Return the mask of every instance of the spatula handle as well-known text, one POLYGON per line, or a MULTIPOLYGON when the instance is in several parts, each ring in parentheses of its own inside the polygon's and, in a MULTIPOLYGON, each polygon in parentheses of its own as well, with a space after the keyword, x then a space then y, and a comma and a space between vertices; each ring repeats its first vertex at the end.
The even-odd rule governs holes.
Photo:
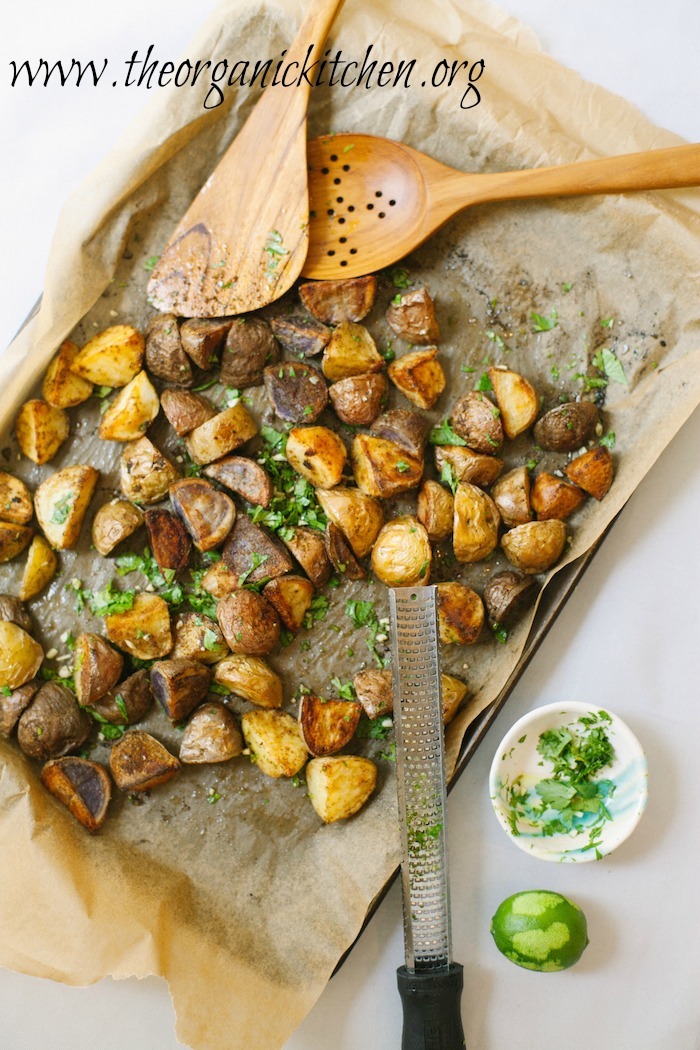
POLYGON ((404 965, 397 970, 398 985, 403 1005, 403 1021, 402 1050, 464 1050, 465 1044, 461 1015, 461 996, 463 985, 463 967, 457 963, 451 963, 446 973, 409 972, 404 965))

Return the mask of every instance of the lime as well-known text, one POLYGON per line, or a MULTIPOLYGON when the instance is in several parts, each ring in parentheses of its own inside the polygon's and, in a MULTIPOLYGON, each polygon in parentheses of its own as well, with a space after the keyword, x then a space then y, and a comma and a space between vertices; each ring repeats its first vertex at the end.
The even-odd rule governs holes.
POLYGON ((492 919, 491 932, 499 951, 513 962, 522 967, 543 972, 559 971, 574 965, 579 959, 588 943, 586 918, 582 910, 574 903, 558 893, 542 890, 533 890, 514 894, 501 903, 492 919))

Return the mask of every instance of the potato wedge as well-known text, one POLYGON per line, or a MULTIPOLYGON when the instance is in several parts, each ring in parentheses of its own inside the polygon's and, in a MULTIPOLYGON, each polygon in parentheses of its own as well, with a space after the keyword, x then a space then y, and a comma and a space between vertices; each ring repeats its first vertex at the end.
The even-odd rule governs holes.
POLYGON ((34 529, 28 526, 18 525, 0 521, 0 564, 10 561, 23 551, 29 544, 34 534, 34 529))
POLYGON ((148 670, 142 668, 119 683, 91 705, 96 713, 113 725, 129 725, 141 721, 152 706, 153 698, 148 670))
POLYGON ((191 391, 171 388, 166 388, 161 395, 161 406, 166 417, 177 434, 181 437, 187 434, 212 418, 217 414, 217 410, 211 402, 197 393, 191 391))
POLYGON ((359 489, 367 495, 379 498, 389 498, 417 487, 420 483, 423 471, 423 459, 412 455, 393 442, 370 434, 356 434, 351 445, 351 456, 354 475, 359 489))
POLYGON ((509 527, 520 525, 532 520, 533 516, 531 502, 531 483, 527 467, 522 466, 513 469, 496 481, 491 490, 491 496, 498 509, 504 524, 509 527))
POLYGON ((511 570, 506 570, 493 576, 484 588, 483 599, 486 607, 489 625, 492 629, 506 624, 527 597, 534 597, 535 582, 532 576, 526 576, 511 570))
POLYGON ((133 534, 144 522, 144 514, 138 507, 126 500, 120 499, 114 499, 100 508, 93 519, 92 528, 92 543, 96 550, 105 557, 121 542, 133 534))
POLYGON ((105 822, 111 794, 111 782, 105 769, 97 763, 87 759, 73 756, 49 760, 44 766, 41 773, 41 779, 43 786, 66 807, 74 818, 91 833, 98 831, 105 822))
POLYGON ((31 521, 33 514, 33 503, 31 493, 22 480, 4 471, 0 471, 0 520, 14 524, 25 525, 31 521))
POLYGON ((158 378, 186 387, 191 386, 194 381, 193 370, 189 359, 183 350, 177 318, 172 314, 160 314, 152 318, 145 331, 145 360, 148 371, 158 378))
POLYGON ((213 701, 201 705, 191 716, 184 730, 180 748, 180 761, 187 764, 209 764, 227 761, 240 755, 243 749, 243 740, 233 715, 221 702, 213 701))
POLYGON ((265 775, 272 777, 291 777, 297 774, 307 761, 308 753, 299 725, 291 715, 277 710, 256 710, 245 713, 240 721, 243 735, 252 760, 265 775))
POLYGON ((84 518, 99 479, 99 472, 90 465, 73 465, 65 468, 53 474, 40 484, 35 493, 35 512, 41 528, 48 542, 56 549, 71 549, 78 543, 84 518))
POLYGON ((204 699, 208 692, 212 677, 211 670, 198 661, 185 658, 175 658, 156 662, 150 668, 150 683, 153 695, 168 716, 174 723, 179 722, 193 711, 204 699))
POLYGON ((12 622, 0 619, 0 686, 14 690, 33 679, 38 672, 44 657, 43 648, 23 628, 12 622))
POLYGON ((329 489, 340 483, 347 460, 347 451, 343 442, 337 434, 326 427, 317 426, 295 427, 290 430, 286 446, 286 456, 289 463, 295 470, 314 485, 325 489, 329 489))
POLYGON ((261 657, 242 654, 236 654, 228 656, 217 664, 214 670, 214 680, 237 695, 261 708, 281 708, 283 698, 283 687, 281 679, 261 657))
POLYGON ((412 410, 400 409, 392 409, 383 413, 375 420, 370 429, 371 433, 394 443, 417 458, 423 458, 428 432, 428 424, 425 416, 412 410))
POLYGON ((353 581, 364 579, 367 575, 355 556, 347 539, 342 531, 333 521, 329 521, 326 528, 325 537, 326 552, 332 566, 340 576, 353 581))
POLYGON ((437 584, 438 619, 440 640, 445 644, 471 645, 477 641, 483 628, 485 614, 482 599, 473 589, 460 582, 452 581, 437 584))
POLYGON ((217 622, 201 612, 187 611, 178 614, 174 620, 173 632, 174 642, 170 655, 171 659, 181 658, 198 661, 207 664, 214 664, 230 653, 217 622))
POLYGON ((453 544, 455 556, 458 561, 469 563, 476 562, 488 557, 498 544, 499 513, 492 499, 484 492, 472 484, 460 482, 455 493, 455 505, 453 531, 453 544))
POLYGON ((229 330, 221 360, 221 382, 238 390, 262 384, 264 367, 278 362, 280 355, 280 348, 267 322, 259 317, 237 317, 229 330))
POLYGON ((136 594, 132 608, 125 612, 108 615, 105 619, 105 629, 108 639, 130 655, 142 660, 158 659, 167 655, 172 650, 173 642, 168 605, 159 595, 142 592, 136 594))
POLYGON ((393 688, 392 673, 390 669, 368 668, 357 673, 353 679, 353 686, 358 700, 368 718, 372 720, 379 717, 391 714, 393 710, 393 688))
POLYGON ((194 462, 200 465, 206 465, 226 455, 245 443, 258 432, 257 424, 241 402, 226 409, 191 431, 184 439, 187 450, 194 462))
POLYGON ((290 573, 272 580, 264 587, 262 593, 264 598, 271 603, 276 610, 284 627, 296 634, 301 628, 307 611, 315 594, 315 589, 310 580, 290 573))
POLYGON ((270 319, 270 326, 274 335, 281 345, 291 353, 301 357, 310 357, 319 354, 323 349, 331 337, 331 328, 316 319, 301 315, 282 315, 270 319))
POLYGON ((123 495, 132 502, 149 504, 159 502, 166 497, 170 485, 179 478, 180 474, 164 455, 146 436, 126 444, 120 458, 120 484, 123 495))
POLYGON ((0 735, 9 738, 22 712, 27 708, 42 685, 40 680, 35 679, 7 693, 0 691, 0 735))
POLYGON ((425 287, 419 287, 403 294, 397 294, 385 314, 386 320, 398 337, 407 342, 419 346, 427 346, 440 341, 440 332, 435 315, 434 302, 425 287))
POLYGON ((101 419, 98 432, 101 439, 123 442, 136 440, 145 432, 158 415, 160 404, 157 394, 146 372, 142 370, 125 386, 117 394, 112 400, 101 419))
POLYGON ((600 418, 598 408, 591 402, 571 402, 557 406, 546 413, 537 423, 534 430, 534 439, 539 446, 547 451, 570 452, 579 449, 593 436, 600 418))
POLYGON ((194 477, 179 480, 171 485, 169 490, 171 501, 175 510, 198 550, 204 552, 215 549, 222 544, 232 529, 236 516, 236 508, 231 498, 214 487, 209 481, 194 477))
POLYGON ((445 480, 450 479, 465 482, 482 487, 487 487, 493 484, 501 474, 504 466, 503 460, 498 457, 475 452, 468 447, 460 446, 445 445, 435 447, 435 460, 437 469, 445 480))
POLYGON ((531 494, 531 503, 538 520, 553 518, 565 520, 578 508, 585 498, 585 494, 581 488, 551 474, 544 472, 537 475, 533 484, 531 494))
POLYGON ((509 561, 524 573, 528 574, 544 572, 558 562, 566 543, 566 525, 557 519, 549 519, 544 521, 536 521, 517 526, 504 534, 501 540, 501 545, 509 561))
POLYGON ((299 295, 303 305, 313 317, 328 325, 337 325, 344 321, 360 321, 369 313, 375 301, 377 284, 376 276, 370 275, 344 280, 321 281, 304 283, 299 288, 299 295))
POLYGON ((307 527, 298 527, 291 530, 284 540, 285 544, 318 591, 328 582, 332 570, 326 551, 324 533, 307 527))
POLYGON ((383 526, 372 549, 372 567, 376 576, 388 586, 398 587, 429 584, 432 559, 432 552, 427 532, 423 525, 413 516, 407 515, 392 520, 383 526))
POLYGON ((501 413, 501 419, 506 436, 512 440, 532 426, 537 418, 540 405, 539 396, 528 380, 518 373, 503 367, 491 367, 488 371, 496 401, 501 413))
POLYGON ((377 768, 371 760, 354 755, 346 755, 312 759, 306 767, 306 779, 311 803, 324 823, 330 823, 351 817, 360 810, 375 789, 377 778, 377 768))
POLYGON ((268 400, 279 418, 294 423, 314 423, 328 404, 328 388, 322 374, 315 367, 295 361, 266 367, 263 374, 263 379, 268 400))
POLYGON ((362 325, 349 321, 342 321, 334 330, 330 340, 324 349, 322 361, 323 374, 332 383, 354 376, 381 371, 384 366, 384 360, 377 350, 374 340, 367 329, 362 325))
POLYGON ((122 673, 124 661, 122 655, 110 646, 101 636, 87 632, 79 634, 75 642, 74 676, 76 696, 80 705, 84 707, 91 707, 115 686, 122 673))
POLYGON ((441 678, 442 710, 442 717, 443 725, 447 725, 452 721, 464 700, 468 691, 467 685, 459 679, 450 675, 442 673, 441 678))
POLYGON ((565 473, 570 480, 598 501, 602 500, 608 491, 612 483, 614 473, 612 456, 608 448, 604 446, 598 446, 571 461, 565 469, 565 473))
POLYGON ((171 570, 177 573, 187 567, 191 549, 190 538, 180 518, 176 514, 159 507, 150 509, 145 512, 144 518, 154 559, 161 570, 171 570))
POLYGON ((317 758, 336 753, 349 743, 353 736, 362 712, 362 705, 354 701, 340 700, 325 700, 307 693, 300 699, 298 717, 302 735, 308 751, 317 758))
POLYGON ((249 655, 265 655, 273 650, 279 642, 280 632, 280 619, 274 607, 262 596, 246 588, 242 588, 220 600, 217 610, 217 617, 224 637, 233 653, 241 653, 249 655))
POLYGON ((352 426, 366 426, 372 423, 379 414, 388 397, 388 384, 384 373, 369 373, 348 377, 332 384, 329 390, 329 396, 336 414, 341 421, 352 426))
POLYGON ((239 576, 230 569, 223 560, 219 560, 209 567, 201 579, 201 587, 215 598, 222 598, 239 588, 239 576))
POLYGON ((421 409, 428 410, 435 405, 446 386, 446 377, 441 364, 437 359, 438 347, 432 346, 421 350, 412 351, 398 358, 388 366, 388 376, 400 392, 410 401, 421 409))
POLYGON ((71 371, 72 364, 79 351, 76 344, 67 340, 62 343, 50 364, 45 374, 42 385, 42 398, 55 408, 63 409, 74 407, 82 403, 92 396, 93 390, 93 383, 82 378, 71 371))
POLYGON ((122 387, 129 383, 141 369, 145 352, 145 341, 143 335, 133 327, 126 325, 116 325, 108 328, 92 338, 75 356, 70 367, 71 371, 92 383, 113 388, 122 387))
POLYGON ((488 455, 497 455, 503 443, 504 434, 499 409, 480 391, 470 391, 459 398, 452 410, 450 422, 454 431, 466 442, 467 446, 475 451, 488 455))
POLYGON ((222 551, 223 562, 239 577, 239 584, 257 584, 268 578, 275 578, 291 571, 293 567, 291 559, 284 547, 273 535, 256 524, 244 513, 237 517, 233 528, 227 538, 222 551))
POLYGON ((80 746, 88 737, 92 723, 89 715, 79 707, 70 689, 56 682, 46 682, 38 691, 31 704, 20 716, 17 729, 17 740, 22 751, 31 758, 41 761, 59 757, 80 746))
POLYGON ((418 493, 417 508, 417 518, 425 528, 429 538, 433 542, 442 542, 452 535, 454 512, 454 497, 443 486, 432 480, 424 480, 418 493))
POLYGON ((384 522, 384 515, 380 503, 370 496, 356 489, 338 486, 331 490, 317 489, 316 496, 326 516, 338 526, 349 542, 356 557, 362 558, 369 553, 384 522))
POLYGON ((52 460, 69 435, 70 423, 67 413, 62 409, 54 407, 42 400, 34 399, 23 403, 15 423, 15 427, 18 444, 23 454, 35 463, 40 465, 52 460))
POLYGON ((15 624, 31 634, 33 630, 33 625, 32 620, 24 606, 23 601, 11 595, 5 594, 0 594, 0 620, 10 622, 15 624))
POLYGON ((180 329, 180 336, 182 348, 191 360, 200 368, 204 370, 210 370, 218 363, 220 351, 234 321, 232 317, 222 318, 194 318, 184 321, 180 329))
POLYGON ((248 502, 258 506, 267 507, 271 501, 274 491, 274 487, 270 478, 264 469, 251 458, 243 456, 229 456, 205 467, 202 473, 240 496, 248 502))
POLYGON ((181 767, 179 760, 166 749, 162 744, 149 734, 140 730, 131 730, 113 745, 110 754, 110 771, 117 787, 125 791, 138 791, 147 790, 169 781, 181 767))

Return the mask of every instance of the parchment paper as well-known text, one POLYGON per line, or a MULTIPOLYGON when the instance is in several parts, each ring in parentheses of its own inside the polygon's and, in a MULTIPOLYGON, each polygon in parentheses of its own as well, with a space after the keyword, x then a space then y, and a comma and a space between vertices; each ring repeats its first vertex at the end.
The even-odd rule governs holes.
MULTIPOLYGON (((37 783, 36 770, 12 745, 0 740, 0 840, 4 867, 0 909, 0 965, 78 985, 111 976, 161 974, 168 979, 178 1018, 178 1037, 198 1050, 270 1050, 281 1045, 312 1005, 398 860, 392 766, 382 761, 378 796, 351 822, 322 828, 300 788, 269 780, 241 764, 183 774, 137 807, 119 798, 101 835, 89 838, 37 783), (215 807, 205 802, 212 785, 223 795, 215 807)), ((424 279, 437 299, 449 386, 433 416, 438 419, 489 363, 503 362, 529 376, 548 406, 579 392, 596 348, 611 347, 624 365, 628 385, 610 384, 605 393, 605 427, 615 432, 616 482, 601 505, 588 504, 571 522, 570 561, 596 540, 700 399, 698 286, 700 251, 698 194, 687 193, 483 207, 458 218, 405 264, 416 282, 424 279), (557 328, 535 335, 529 315, 558 310, 557 328)), ((368 131, 400 139, 462 170, 494 170, 538 165, 675 144, 679 139, 652 127, 629 105, 580 79, 541 54, 531 35, 505 14, 483 3, 403 4, 399 23, 396 5, 348 3, 332 35, 347 54, 362 55, 369 42, 384 59, 419 57, 428 71, 441 60, 485 58, 481 105, 460 111, 458 91, 314 89, 309 132, 368 131)), ((78 343, 116 320, 144 325, 152 312, 145 300, 145 258, 160 252, 168 234, 258 96, 243 90, 210 114, 200 109, 203 92, 175 90, 161 94, 64 208, 48 268, 42 308, 0 362, 5 427, 38 379, 57 345, 72 331, 78 343)), ((274 56, 289 42, 302 14, 300 4, 253 5, 225 2, 187 50, 188 57, 274 56)), ((502 648, 490 640, 445 654, 445 668, 469 680, 472 699, 448 732, 448 759, 452 769, 466 726, 498 693, 519 657, 530 621, 526 617, 502 648)), ((328 693, 329 667, 343 679, 359 668, 346 657, 347 645, 362 649, 363 632, 335 633, 349 589, 344 587, 331 616, 314 630, 314 661, 295 643, 276 660, 291 693, 298 681, 328 693)), ((94 587, 114 574, 84 550, 62 557, 63 577, 31 605, 43 639, 70 625, 100 628, 89 616, 77 617, 65 597, 65 581, 87 572, 94 587)), ((71 413, 83 460, 101 466, 100 501, 110 497, 119 449, 94 441, 92 407, 71 413)), ((384 278, 377 307, 367 323, 379 342, 390 334, 381 317, 393 289, 384 278)), ((74 440, 47 468, 19 468, 31 485, 77 456, 74 440)), ((502 564, 498 557, 461 575, 478 588, 502 564)), ((177 736, 154 713, 152 731, 174 746, 177 736)), ((510 449, 508 463, 522 462, 532 447, 524 438, 510 449)), ((16 565, 0 573, 0 588, 12 589, 16 565)), ((386 599, 377 585, 374 595, 381 615, 386 599)))

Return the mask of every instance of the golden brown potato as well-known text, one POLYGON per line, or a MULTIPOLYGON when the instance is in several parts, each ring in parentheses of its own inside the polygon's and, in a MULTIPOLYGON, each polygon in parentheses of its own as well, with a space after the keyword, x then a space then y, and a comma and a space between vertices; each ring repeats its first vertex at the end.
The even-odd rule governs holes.
POLYGON ((188 715, 202 702, 208 692, 212 676, 211 670, 198 661, 182 657, 155 662, 150 669, 150 684, 154 696, 170 719, 175 723, 180 721, 188 715))
POLYGON ((40 465, 52 460, 69 435, 70 423, 67 413, 63 410, 52 406, 43 400, 33 399, 23 404, 17 417, 15 425, 17 440, 22 453, 36 464, 40 465))
POLYGON ((299 286, 299 295, 303 305, 313 317, 328 325, 336 325, 344 321, 361 321, 374 305, 377 284, 376 277, 371 275, 343 280, 321 281, 305 283, 299 286))
POLYGON ((479 595, 469 587, 459 582, 454 581, 437 584, 438 617, 440 640, 446 644, 470 645, 477 641, 481 633, 484 621, 484 605, 479 595))
POLYGON ((123 442, 136 440, 146 431, 158 414, 160 405, 158 396, 146 372, 142 370, 125 386, 118 392, 101 418, 98 434, 101 439, 123 442))
POLYGON ((426 585, 429 583, 432 558, 432 552, 427 532, 423 525, 413 516, 407 515, 396 518, 384 525, 379 534, 372 550, 372 567, 376 576, 388 586, 398 586, 426 585))
POLYGON ((287 362, 277 365, 267 366, 264 370, 263 379, 268 400, 279 418, 294 423, 314 423, 328 404, 328 388, 321 372, 317 369, 307 364, 299 362, 287 362))
POLYGON ((496 481, 491 490, 491 496, 499 511, 502 520, 506 526, 512 527, 532 520, 533 516, 531 502, 531 483, 527 467, 522 466, 513 469, 496 481))
POLYGON ((282 706, 283 694, 283 686, 280 678, 260 657, 241 654, 228 655, 216 665, 214 676, 216 682, 226 687, 239 696, 262 708, 278 708, 282 706))
POLYGON ((159 569, 178 572, 187 567, 192 544, 184 525, 177 515, 160 507, 146 510, 144 518, 148 533, 150 546, 159 569))
POLYGON ((71 371, 72 364, 78 353, 78 346, 70 341, 65 341, 60 347, 50 364, 44 377, 42 388, 42 395, 45 401, 56 408, 63 409, 77 406, 87 400, 93 393, 93 383, 82 378, 71 371))
POLYGON ((122 673, 124 661, 122 655, 116 651, 99 635, 85 632, 79 635, 75 642, 75 658, 74 662, 75 690, 79 704, 84 707, 89 707, 102 698, 118 681, 122 673))
POLYGON ((23 629, 11 621, 0 620, 0 688, 5 687, 13 690, 25 684, 37 674, 44 657, 43 648, 23 629))
POLYGON ((444 725, 449 724, 455 716, 458 710, 466 696, 468 691, 467 685, 459 679, 442 672, 441 677, 442 711, 442 720, 444 725))
POLYGON ((296 356, 311 357, 321 352, 331 337, 331 329, 317 319, 299 315, 284 315, 270 319, 270 326, 275 337, 282 345, 286 349, 296 356))
POLYGON ((192 318, 184 322, 180 329, 180 337, 183 350, 196 365, 204 370, 211 370, 218 362, 218 353, 234 321, 233 317, 223 318, 192 318))
POLYGON ((392 362, 388 368, 389 378, 404 396, 419 408, 429 411, 435 404, 446 387, 446 378, 442 367, 437 358, 438 348, 433 346, 410 352, 392 362))
POLYGON ((15 524, 24 525, 29 523, 33 515, 33 507, 32 496, 24 482, 20 479, 8 473, 0 471, 0 520, 15 524))
POLYGON ((352 426, 367 426, 376 419, 388 397, 388 383, 383 373, 369 373, 349 377, 332 384, 328 391, 331 402, 338 418, 343 422, 352 426))
POLYGON ((182 479, 172 484, 169 490, 171 501, 175 510, 198 550, 204 552, 212 550, 221 545, 229 534, 236 518, 236 508, 231 498, 216 488, 207 480, 195 477, 182 479))
POLYGON ((228 333, 224 350, 222 354, 220 375, 222 383, 233 388, 242 389, 262 384, 264 367, 279 361, 280 349, 267 322, 261 318, 248 316, 236 318, 228 333))
POLYGON ((368 668, 357 673, 353 679, 353 686, 357 697, 368 718, 372 719, 391 714, 393 710, 393 690, 392 673, 390 669, 368 668))
POLYGON ((222 659, 229 651, 217 622, 201 612, 187 611, 177 614, 174 620, 173 633, 174 643, 170 655, 172 660, 180 658, 197 661, 207 664, 213 664, 222 659))
POLYGON ((125 386, 141 370, 145 349, 145 341, 143 335, 133 327, 126 325, 117 325, 109 328, 95 336, 80 350, 71 363, 71 371, 95 384, 114 388, 125 386))
POLYGON ((442 542, 452 535, 454 512, 454 497, 443 486, 432 480, 427 480, 422 483, 418 496, 417 505, 417 518, 426 529, 429 539, 433 542, 442 542))
POLYGON ((330 520, 327 525, 325 536, 325 546, 328 557, 334 569, 343 577, 349 580, 358 580, 366 578, 366 573, 356 558, 348 541, 341 529, 330 520))
POLYGON ((544 521, 536 521, 517 526, 504 534, 501 540, 501 545, 509 561, 524 573, 528 574, 544 572, 558 561, 566 545, 566 528, 563 522, 556 519, 549 519, 544 521))
POLYGON ((279 642, 280 630, 280 620, 274 607, 262 596, 246 588, 242 588, 220 600, 217 609, 217 617, 224 637, 232 652, 250 655, 265 655, 273 650, 279 642))
POLYGON ((420 483, 423 471, 423 459, 412 455, 391 441, 369 434, 358 434, 354 437, 351 449, 351 456, 354 475, 359 489, 367 495, 379 498, 389 498, 417 487, 420 483))
POLYGON ((208 464, 228 454, 252 438, 258 431, 257 424, 241 402, 226 409, 191 431, 184 439, 188 453, 195 463, 202 465, 208 464))
POLYGON ((534 438, 537 445, 546 450, 560 452, 571 452, 581 447, 593 436, 600 417, 597 407, 592 402, 574 402, 560 405, 547 412, 537 423, 534 430, 534 438))
POLYGON ((292 428, 289 433, 286 448, 287 461, 296 471, 316 486, 327 489, 332 488, 341 481, 347 460, 347 453, 344 443, 336 433, 325 427, 318 426, 292 428))
POLYGON ((331 490, 316 489, 316 496, 326 516, 337 525, 348 540, 356 557, 363 558, 371 550, 384 521, 384 515, 380 504, 372 497, 356 489, 338 486, 331 490))
POLYGON ((499 513, 492 499, 484 492, 472 484, 460 482, 455 493, 455 507, 453 531, 453 543, 455 556, 458 561, 470 563, 483 560, 494 550, 498 543, 499 513))
POLYGON ((169 781, 181 767, 179 760, 173 755, 158 741, 148 733, 138 730, 131 730, 113 745, 110 754, 110 770, 117 787, 125 791, 138 791, 147 790, 169 781))
POLYGON ((180 761, 189 764, 208 764, 227 761, 240 755, 243 749, 243 740, 233 715, 221 702, 213 701, 201 705, 191 716, 184 730, 180 750, 180 761))
POLYGON ((92 525, 92 543, 96 550, 104 556, 108 555, 118 544, 131 535, 144 523, 144 516, 141 510, 133 504, 124 499, 114 499, 100 508, 95 515, 92 525))
POLYGON ((203 589, 216 598, 222 598, 239 588, 239 575, 233 572, 222 559, 214 563, 205 573, 201 580, 201 585, 203 589))
POLYGON ((143 592, 136 594, 132 608, 127 611, 108 615, 105 619, 105 630, 110 641, 130 655, 142 660, 152 660, 166 656, 173 646, 168 605, 163 598, 157 595, 143 592))
POLYGON ((332 569, 326 551, 324 533, 312 528, 302 527, 297 527, 286 534, 284 542, 317 590, 322 589, 330 577, 332 569))
POLYGON ((272 499, 274 488, 271 480, 263 467, 248 457, 242 456, 229 456, 206 467, 203 472, 207 476, 240 496, 248 502, 260 506, 267 507, 272 499))
POLYGON ((270 581, 263 589, 263 595, 275 608, 284 626, 294 633, 298 632, 303 624, 305 615, 314 596, 315 589, 311 581, 298 575, 286 574, 270 581))
POLYGON ((8 739, 22 712, 27 708, 42 685, 41 681, 35 679, 13 690, 11 689, 7 692, 0 691, 0 734, 8 739))
POLYGON ((111 782, 104 768, 97 763, 87 759, 74 756, 69 756, 48 761, 44 766, 41 773, 42 784, 66 807, 74 818, 91 833, 98 831, 104 824, 111 795, 111 782))
POLYGON ((68 549, 74 547, 78 542, 84 517, 100 476, 98 471, 90 465, 75 465, 64 468, 50 476, 40 484, 35 493, 35 512, 41 528, 52 547, 56 549, 68 549))
POLYGON ((297 774, 305 764, 308 757, 308 752, 298 724, 293 717, 285 712, 275 710, 258 710, 245 713, 240 721, 245 741, 251 757, 262 773, 272 777, 291 777, 297 774))
POLYGON ((325 823, 330 823, 353 816, 360 810, 374 790, 377 779, 377 768, 371 760, 353 755, 335 756, 311 759, 306 768, 306 778, 310 800, 315 810, 325 823))
POLYGON ((184 436, 216 415, 218 411, 210 401, 199 394, 191 391, 171 388, 166 388, 161 395, 161 406, 166 417, 179 437, 184 436))
POLYGON ((506 436, 511 440, 515 438, 533 425, 539 411, 539 397, 532 385, 520 374, 502 367, 491 367, 488 372, 495 398, 501 413, 501 419, 506 436))
POLYGON ((90 717, 78 705, 71 691, 65 686, 56 682, 47 682, 40 688, 31 704, 22 714, 18 722, 17 739, 21 750, 31 758, 41 761, 62 756, 79 747, 88 737, 92 723, 90 717))
POLYGON ((611 454, 608 448, 604 446, 599 446, 572 460, 564 470, 571 481, 599 501, 603 499, 612 484, 613 476, 613 462, 611 454))
POLYGON ((324 349, 322 364, 323 375, 332 383, 354 376, 381 371, 384 365, 384 360, 378 351, 371 335, 364 326, 350 321, 342 321, 334 330, 330 340, 324 349))
POLYGON ((113 725, 128 725, 141 721, 152 705, 153 699, 148 671, 142 668, 114 687, 92 705, 94 711, 113 725))
POLYGON ((239 577, 239 584, 257 584, 264 580, 277 577, 291 571, 293 567, 292 562, 283 545, 271 534, 256 524, 246 515, 242 514, 238 516, 223 548, 222 557, 225 563, 239 577))
POLYGON ((525 576, 511 570, 507 570, 494 575, 485 586, 483 596, 488 616, 489 627, 494 628, 505 625, 526 597, 534 595, 535 580, 530 576, 525 576))
POLYGON ((353 736, 362 712, 362 706, 354 701, 340 700, 327 700, 306 693, 300 700, 298 717, 304 741, 309 752, 317 758, 336 753, 349 743, 353 736))
POLYGON ((425 416, 412 410, 400 409, 392 409, 383 413, 375 420, 370 429, 372 434, 392 442, 419 459, 423 458, 428 431, 428 424, 425 416))
POLYGON ((134 502, 149 504, 158 502, 166 497, 170 485, 179 478, 179 473, 164 455, 146 436, 126 444, 120 458, 120 483, 122 492, 126 498, 134 502))
POLYGON ((553 518, 565 520, 575 511, 585 498, 583 490, 551 474, 544 472, 536 476, 531 493, 531 503, 538 520, 553 518))
POLYGON ((192 386, 194 379, 191 364, 183 349, 177 318, 172 314, 159 314, 152 318, 145 331, 145 360, 148 371, 159 378, 186 387, 192 386))
POLYGON ((440 341, 440 333, 436 318, 433 300, 425 287, 421 287, 402 294, 397 294, 384 315, 389 325, 400 338, 409 343, 420 346, 430 345, 440 341))
POLYGON ((459 398, 452 410, 450 421, 453 429, 466 443, 469 448, 487 455, 497 455, 503 443, 503 427, 501 422, 499 409, 480 391, 470 391, 459 398))
POLYGON ((504 465, 503 460, 497 457, 475 452, 467 447, 446 445, 435 447, 435 459, 436 465, 442 476, 444 472, 454 480, 466 482, 482 487, 487 487, 494 483, 501 473, 504 465), (447 472, 446 465, 450 468, 447 472))
POLYGON ((29 544, 34 534, 33 528, 0 521, 0 564, 10 561, 25 549, 29 544))

